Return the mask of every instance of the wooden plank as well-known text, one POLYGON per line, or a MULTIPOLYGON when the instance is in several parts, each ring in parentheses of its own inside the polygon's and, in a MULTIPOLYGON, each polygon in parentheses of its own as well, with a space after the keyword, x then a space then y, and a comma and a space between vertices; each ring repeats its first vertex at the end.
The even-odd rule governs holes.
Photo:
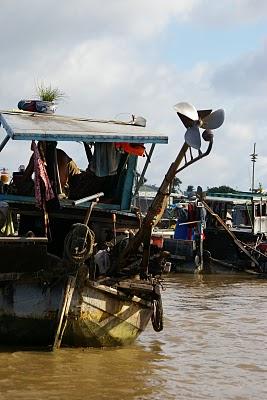
MULTIPOLYGON (((15 208, 21 209, 21 205, 28 206, 26 205, 31 205, 35 207, 35 203, 36 203, 35 197, 29 196, 24 196, 12 194, 0 194, 0 201, 5 201, 7 202, 15 208)), ((73 209, 73 200, 66 199, 62 199, 61 201, 60 199, 60 207, 65 209, 69 208, 70 210, 73 209)), ((101 203, 101 202, 94 208, 101 210, 110 210, 111 206, 111 204, 107 203, 101 203)), ((88 208, 89 202, 89 201, 82 204, 76 205, 75 208, 78 209, 84 209, 88 208)), ((114 209, 116 210, 120 210, 120 205, 116 204, 112 204, 112 210, 114 209)))
POLYGON ((15 281, 21 279, 21 277, 25 274, 21 273, 12 272, 10 273, 0 273, 0 282, 7 281, 15 281))
POLYGON ((117 288, 120 289, 126 289, 138 291, 145 292, 149 292, 153 291, 153 286, 149 284, 136 283, 132 282, 122 281, 120 283, 119 281, 117 288))
POLYGON ((61 308, 59 309, 56 332, 53 345, 52 347, 52 351, 53 351, 61 346, 61 343, 67 323, 70 306, 72 298, 76 283, 76 277, 72 276, 69 276, 65 287, 61 308))
POLYGON ((15 236, 1 237, 0 235, 0 244, 3 243, 15 243, 13 244, 20 243, 30 244, 41 243, 48 243, 48 241, 47 237, 21 237, 15 236))

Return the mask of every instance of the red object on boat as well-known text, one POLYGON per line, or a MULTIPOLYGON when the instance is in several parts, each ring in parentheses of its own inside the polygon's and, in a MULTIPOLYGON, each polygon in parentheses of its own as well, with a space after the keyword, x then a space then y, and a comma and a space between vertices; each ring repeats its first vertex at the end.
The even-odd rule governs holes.
POLYGON ((267 253, 267 242, 264 242, 260 243, 257 247, 257 249, 263 253, 267 253))
POLYGON ((152 235, 151 238, 151 242, 153 243, 150 243, 160 248, 163 248, 163 236, 161 235, 152 235))
POLYGON ((144 156, 145 151, 145 147, 143 144, 135 143, 130 143, 122 142, 120 143, 115 143, 115 147, 119 150, 122 150, 127 153, 139 156, 144 156))

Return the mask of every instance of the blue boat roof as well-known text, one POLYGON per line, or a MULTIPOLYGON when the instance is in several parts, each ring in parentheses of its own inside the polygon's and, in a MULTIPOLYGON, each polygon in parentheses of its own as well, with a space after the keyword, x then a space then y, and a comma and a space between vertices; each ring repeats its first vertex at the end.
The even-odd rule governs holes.
POLYGON ((168 136, 149 130, 145 127, 139 126, 133 124, 120 121, 97 120, 85 118, 60 116, 60 115, 36 113, 21 111, 0 111, 0 122, 7 133, 8 138, 15 140, 69 141, 96 142, 118 142, 141 143, 168 143, 168 136))

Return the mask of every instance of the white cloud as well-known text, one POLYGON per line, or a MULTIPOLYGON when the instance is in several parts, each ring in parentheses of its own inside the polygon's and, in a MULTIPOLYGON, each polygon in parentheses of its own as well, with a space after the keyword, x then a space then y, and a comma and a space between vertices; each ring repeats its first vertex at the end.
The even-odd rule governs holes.
MULTIPOLYGON (((55 41, 61 43, 64 47, 71 46, 78 40, 82 41, 90 37, 98 38, 109 35, 122 37, 134 35, 134 40, 140 40, 160 33, 174 16, 183 19, 185 15, 189 14, 196 0, 178 0, 180 2, 160 0, 155 1, 151 0, 144 1, 140 0, 78 0, 74 2, 70 0, 47 0, 42 3, 31 0, 20 2, 16 0, 1 0, 0 27, 5 28, 5 37, 9 37, 9 43, 21 45, 25 42, 27 49, 44 45, 51 44, 55 41)), ((7 43, 5 48, 10 49, 7 43)))
POLYGON ((212 83, 217 90, 230 94, 234 97, 238 97, 246 95, 266 98, 267 82, 267 40, 263 42, 262 48, 258 48, 253 51, 243 54, 235 59, 219 67, 214 73, 212 79, 212 83))
POLYGON ((267 10, 267 4, 265 0, 231 0, 215 1, 203 0, 195 3, 190 14, 190 19, 202 24, 206 24, 207 29, 217 27, 237 27, 238 25, 253 24, 262 21, 266 18, 267 10))
MULTIPOLYGON (((28 0, 2 0, 0 18, 0 43, 1 47, 0 70, 0 108, 15 108, 19 99, 33 96, 35 81, 42 80, 60 88, 69 96, 59 107, 58 113, 76 114, 102 118, 112 118, 121 113, 142 115, 147 118, 148 126, 169 135, 170 146, 159 146, 155 152, 155 165, 148 176, 152 183, 159 183, 171 161, 175 157, 183 142, 185 129, 179 121, 172 107, 179 101, 189 101, 199 108, 226 108, 226 121, 215 136, 214 147, 210 156, 182 173, 181 179, 185 185, 217 186, 227 184, 245 189, 248 185, 249 155, 255 140, 259 154, 257 171, 264 181, 266 151, 265 146, 266 82, 266 44, 247 54, 237 54, 236 58, 217 65, 204 57, 185 69, 179 63, 170 65, 161 49, 157 49, 157 41, 166 31, 171 23, 204 26, 208 35, 212 35, 212 27, 219 24, 222 30, 224 25, 236 27, 240 24, 254 24, 266 17, 267 2, 242 0, 217 2, 195 0, 176 1, 170 0, 116 0, 102 1, 98 0, 56 1, 48 0, 44 3, 28 0)), ((16 169, 21 162, 26 162, 27 158, 18 161, 18 154, 22 154, 25 144, 9 144, 1 155, 1 165, 16 169)), ((186 37, 185 48, 181 50, 181 57, 186 57, 186 51, 194 52, 194 48, 186 49, 186 37)), ((75 148, 72 155, 79 158, 79 149, 75 148)))

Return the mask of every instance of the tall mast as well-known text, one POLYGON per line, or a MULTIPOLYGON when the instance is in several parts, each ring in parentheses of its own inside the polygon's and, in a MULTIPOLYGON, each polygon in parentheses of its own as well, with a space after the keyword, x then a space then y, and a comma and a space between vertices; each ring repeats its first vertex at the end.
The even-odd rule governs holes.
POLYGON ((252 163, 252 180, 251 191, 253 194, 254 190, 254 186, 255 170, 255 164, 258 154, 255 153, 256 145, 256 143, 254 143, 254 149, 252 154, 250 154, 251 159, 252 163))

